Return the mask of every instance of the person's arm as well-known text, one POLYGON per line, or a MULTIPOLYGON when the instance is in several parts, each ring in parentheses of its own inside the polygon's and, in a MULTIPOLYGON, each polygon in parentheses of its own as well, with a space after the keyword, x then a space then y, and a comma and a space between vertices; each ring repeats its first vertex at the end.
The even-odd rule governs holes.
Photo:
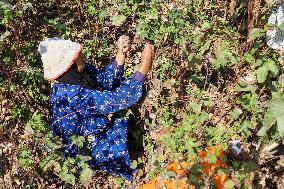
POLYGON ((118 65, 117 61, 113 59, 112 63, 111 63, 104 68, 100 70, 97 70, 92 64, 88 63, 85 64, 85 68, 88 73, 98 86, 99 87, 104 89, 105 90, 113 90, 120 85, 123 75, 123 65, 118 65))
POLYGON ((120 86, 113 91, 109 91, 105 90, 103 91, 91 90, 83 88, 80 88, 79 93, 73 98, 78 99, 74 105, 77 112, 83 116, 87 116, 95 114, 107 114, 114 113, 127 108, 133 105, 141 98, 142 94, 142 89, 143 81, 145 76, 137 71, 132 78, 129 78, 123 81, 120 86))
POLYGON ((122 80, 123 74, 123 66, 125 62, 126 52, 129 50, 130 46, 130 40, 128 36, 122 35, 119 39, 117 43, 117 53, 114 61, 105 68, 98 71, 90 64, 86 64, 86 68, 87 72, 89 72, 93 79, 96 81, 97 85, 105 90, 113 90, 119 86, 122 80))

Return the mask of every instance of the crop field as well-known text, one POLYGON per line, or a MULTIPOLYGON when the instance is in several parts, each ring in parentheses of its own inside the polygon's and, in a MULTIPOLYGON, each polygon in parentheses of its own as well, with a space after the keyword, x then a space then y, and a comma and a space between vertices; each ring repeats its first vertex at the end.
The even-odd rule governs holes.
MULTIPOLYGON (((53 189, 63 188, 128 189, 235 189, 284 188, 284 154, 269 155, 264 149, 274 143, 282 143, 284 134, 284 62, 281 53, 267 46, 266 33, 271 27, 267 24, 273 5, 282 1, 263 0, 101 0, 0 0, 0 189, 19 188, 32 189, 36 188, 53 189), (131 48, 127 54, 124 77, 130 77, 140 62, 142 49, 145 43, 154 44, 154 60, 152 68, 145 81, 143 98, 126 112, 129 118, 128 133, 128 143, 132 165, 136 170, 133 183, 91 168, 87 165, 88 156, 81 156, 77 158, 65 157, 62 151, 63 143, 50 132, 49 104, 50 83, 44 80, 41 57, 37 50, 40 42, 48 37, 58 37, 78 42, 83 45, 85 58, 97 67, 102 68, 108 64, 115 55, 115 43, 121 35, 128 35, 131 40, 131 48)), ((86 142, 85 138, 74 136, 72 142, 82 147, 86 142)))

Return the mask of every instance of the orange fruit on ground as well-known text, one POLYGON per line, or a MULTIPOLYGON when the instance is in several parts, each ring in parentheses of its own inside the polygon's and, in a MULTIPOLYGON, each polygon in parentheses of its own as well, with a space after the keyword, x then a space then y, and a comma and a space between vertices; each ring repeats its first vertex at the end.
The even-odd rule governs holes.
POLYGON ((204 151, 202 151, 198 153, 198 157, 202 159, 204 159, 206 157, 207 153, 204 151))
POLYGON ((181 168, 187 169, 187 168, 192 166, 193 163, 191 161, 190 163, 183 161, 185 162, 183 162, 179 164, 183 167, 181 168))
POLYGON ((217 159, 216 163, 212 164, 208 162, 202 162, 201 164, 203 167, 203 173, 207 175, 210 173, 214 172, 216 168, 220 167, 224 167, 227 165, 223 163, 222 162, 224 154, 223 150, 222 149, 221 145, 217 145, 217 146, 208 147, 207 150, 208 151, 202 151, 198 153, 198 157, 202 159, 205 159, 207 155, 207 153, 209 153, 213 155, 216 155, 217 159))
POLYGON ((167 189, 188 189, 187 185, 185 181, 170 181, 166 183, 166 185, 167 189))
POLYGON ((158 185, 155 180, 152 180, 147 183, 141 186, 139 189, 159 189, 158 186, 158 185))
POLYGON ((180 164, 179 164, 175 162, 171 163, 171 164, 167 166, 167 170, 169 171, 173 171, 174 172, 179 176, 183 177, 187 176, 187 170, 186 168, 188 167, 188 163, 187 162, 183 162, 180 164))
POLYGON ((219 159, 223 159, 223 155, 224 155, 221 145, 215 145, 217 146, 208 147, 208 150, 213 156, 214 154, 217 155, 218 160, 219 159))
POLYGON ((217 188, 218 189, 223 189, 224 182, 225 183, 228 179, 228 175, 227 174, 217 175, 217 173, 214 177, 214 183, 217 188))
MULTIPOLYGON (((217 157, 217 161, 213 164, 210 163, 206 161, 201 161, 201 164, 203 168, 203 173, 207 175, 211 174, 215 172, 216 168, 223 167, 227 167, 226 163, 222 163, 224 153, 220 144, 216 146, 208 147, 206 151, 202 151, 198 153, 198 157, 201 159, 205 159, 207 155, 207 153, 209 153, 216 156, 217 157)), ((160 189, 161 186, 165 186, 169 189, 196 189, 196 187, 192 185, 188 186, 187 185, 185 181, 163 181, 159 180, 159 177, 160 173, 158 173, 156 179, 151 181, 150 181, 139 188, 140 189, 160 189)), ((184 161, 180 163, 174 162, 168 165, 166 168, 168 171, 172 171, 176 173, 177 175, 182 177, 186 177, 188 172, 187 169, 193 165, 194 161, 190 163, 184 161)), ((228 175, 225 174, 221 175, 214 174, 211 177, 217 189, 222 189, 223 187, 224 182, 228 180, 228 175)), ((201 180, 203 179, 202 176, 198 176, 198 179, 201 180)))
POLYGON ((211 171, 211 164, 208 162, 202 162, 201 164, 203 168, 203 172, 204 174, 209 175, 209 174, 211 171))

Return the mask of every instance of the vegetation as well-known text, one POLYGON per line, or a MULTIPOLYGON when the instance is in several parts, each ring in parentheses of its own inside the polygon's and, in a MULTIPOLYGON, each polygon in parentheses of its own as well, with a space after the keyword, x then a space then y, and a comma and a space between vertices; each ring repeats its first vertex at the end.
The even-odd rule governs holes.
MULTIPOLYGON (((283 164, 278 158, 264 159, 260 151, 264 145, 280 140, 284 134, 284 97, 283 62, 278 60, 280 54, 266 46, 265 33, 269 28, 267 22, 273 1, 249 0, 195 0, 189 1, 131 0, 127 1, 63 0, 13 0, 0 2, 0 105, 1 109, 0 126, 0 153, 1 171, 0 188, 85 188, 138 188, 149 181, 155 184, 158 177, 161 184, 170 188, 254 188, 284 188, 280 178, 283 173, 283 164), (130 119, 129 131, 130 149, 134 166, 137 170, 133 184, 91 169, 87 163, 89 156, 81 156, 76 159, 65 157, 61 151, 62 145, 59 139, 52 136, 48 126, 48 97, 50 85, 43 78, 41 63, 37 48, 40 41, 47 37, 60 37, 73 40, 84 44, 84 54, 96 67, 104 67, 115 53, 114 43, 122 33, 128 35, 134 40, 128 55, 125 76, 131 76, 135 66, 139 63, 140 53, 143 45, 147 40, 155 45, 155 57, 153 69, 147 79, 145 98, 128 112, 130 119), (238 140, 242 147, 234 145, 238 140)), ((86 142, 84 137, 73 136, 73 142, 83 149, 86 142)))

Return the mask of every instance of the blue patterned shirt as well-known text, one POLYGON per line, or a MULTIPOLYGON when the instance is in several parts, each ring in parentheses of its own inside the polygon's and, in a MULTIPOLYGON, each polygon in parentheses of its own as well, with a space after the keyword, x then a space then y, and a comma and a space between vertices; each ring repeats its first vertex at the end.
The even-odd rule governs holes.
POLYGON ((72 157, 78 156, 78 147, 72 143, 70 137, 74 135, 85 136, 88 140, 91 153, 92 160, 88 163, 93 167, 98 167, 104 171, 112 174, 121 176, 128 180, 132 180, 133 176, 134 170, 130 168, 131 163, 128 152, 127 143, 127 119, 119 113, 123 110, 135 104, 142 97, 142 86, 144 77, 141 73, 137 72, 130 78, 123 80, 123 67, 118 65, 115 61, 102 70, 97 70, 92 64, 86 64, 86 70, 97 87, 95 90, 88 89, 84 88, 80 85, 75 85, 63 83, 53 83, 50 96, 50 112, 51 128, 54 134, 60 136, 66 147, 64 149, 65 154, 72 157), (114 119, 111 122, 108 118, 107 114, 113 114, 114 119))

